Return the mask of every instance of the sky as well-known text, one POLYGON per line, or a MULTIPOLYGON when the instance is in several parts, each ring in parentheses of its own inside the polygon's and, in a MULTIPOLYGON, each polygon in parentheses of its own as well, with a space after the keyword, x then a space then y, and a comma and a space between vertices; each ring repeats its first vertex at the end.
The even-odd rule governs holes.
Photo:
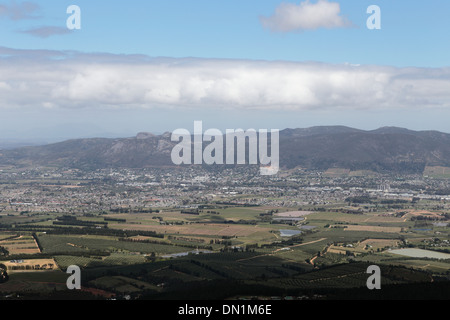
POLYGON ((97 136, 112 137, 132 136, 140 132, 162 133, 180 128, 193 129, 193 121, 202 120, 205 128, 231 129, 240 128, 270 129, 301 128, 322 125, 343 125, 369 130, 385 126, 395 126, 418 130, 436 130, 450 132, 450 2, 446 0, 413 1, 371 0, 306 0, 290 1, 270 0, 218 1, 214 0, 116 1, 97 0, 47 1, 0 1, 0 139, 51 142, 72 138, 97 136), (379 8, 380 15, 375 17, 368 9, 373 4, 379 8), (75 12, 67 9, 73 4, 79 8, 79 15, 74 16, 75 12), (380 29, 369 29, 368 25, 379 22, 380 29), (71 29, 75 22, 79 23, 80 29, 71 29))

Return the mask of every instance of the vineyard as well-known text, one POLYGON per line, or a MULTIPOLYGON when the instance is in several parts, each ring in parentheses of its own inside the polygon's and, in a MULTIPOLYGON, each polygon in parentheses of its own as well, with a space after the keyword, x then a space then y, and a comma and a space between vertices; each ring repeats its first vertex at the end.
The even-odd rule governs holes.
POLYGON ((168 244, 162 244, 120 241, 118 238, 93 236, 95 237, 79 236, 51 235, 45 234, 39 236, 39 241, 43 248, 43 253, 51 254, 55 254, 79 252, 104 252, 108 253, 117 252, 123 252, 149 254, 154 253, 158 255, 176 253, 186 251, 186 249, 181 247, 168 244))
MULTIPOLYGON (((52 220, 36 221, 0 227, 0 263, 7 265, 13 279, 8 286, 0 286, 0 292, 23 287, 30 291, 37 287, 47 292, 56 282, 58 290, 65 290, 61 279, 69 265, 81 267, 82 282, 94 292, 99 292, 104 296, 126 294, 138 297, 182 297, 187 294, 202 297, 205 289, 211 292, 206 298, 239 296, 243 292, 260 292, 268 295, 303 294, 328 290, 365 288, 368 277, 367 266, 375 264, 382 269, 382 286, 418 283, 431 283, 438 279, 448 279, 448 261, 435 259, 419 258, 390 254, 388 249, 408 245, 426 247, 431 235, 425 230, 414 231, 416 223, 402 217, 390 216, 385 218, 375 214, 353 214, 341 212, 310 211, 303 221, 271 222, 273 211, 265 212, 257 207, 243 208, 221 208, 213 210, 200 210, 194 215, 174 211, 134 214, 114 213, 73 217, 66 214, 54 214, 52 220), (41 273, 48 283, 32 280, 40 277, 32 273, 41 273)), ((439 244, 443 251, 450 247, 436 237, 432 241, 433 246, 439 244)), ((436 226, 435 230, 444 238, 448 232, 448 227, 436 226)), ((292 215, 302 212, 285 208, 281 214, 292 215)))

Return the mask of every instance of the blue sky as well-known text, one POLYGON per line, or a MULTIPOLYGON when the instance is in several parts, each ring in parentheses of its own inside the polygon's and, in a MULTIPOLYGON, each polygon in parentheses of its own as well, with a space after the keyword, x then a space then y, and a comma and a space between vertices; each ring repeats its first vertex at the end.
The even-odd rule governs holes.
MULTIPOLYGON (((98 0, 94 1, 79 0, 75 1, 34 1, 39 7, 32 15, 34 19, 13 20, 0 19, 2 45, 10 48, 72 50, 87 52, 105 52, 121 54, 145 54, 151 56, 281 60, 298 61, 317 61, 335 63, 350 63, 432 67, 446 66, 450 65, 448 53, 450 49, 450 2, 445 0, 415 1, 354 0, 332 1, 340 4, 341 14, 353 23, 354 27, 329 30, 325 29, 299 32, 275 33, 262 27, 259 17, 272 15, 276 7, 284 1, 276 0, 214 1, 209 0, 123 1, 98 0), (82 11, 82 29, 69 35, 57 35, 43 39, 19 32, 43 26, 66 27, 66 8, 72 4, 78 5, 82 11), (365 23, 370 15, 365 11, 372 3, 382 8, 382 30, 368 30, 365 23)), ((20 4, 20 1, 1 1, 6 4, 20 4)), ((290 1, 297 4, 302 1, 290 1)))
POLYGON ((0 110, 4 123, 0 131, 2 137, 40 138, 50 140, 93 135, 129 135, 142 131, 162 132, 192 125, 194 120, 204 120, 207 127, 230 128, 242 127, 279 128, 337 124, 369 129, 387 125, 407 127, 413 129, 434 129, 449 132, 450 93, 450 2, 446 0, 415 1, 355 0, 331 0, 289 1, 270 0, 218 1, 212 0, 118 1, 93 0, 53 1, 16 1, 0 1, 0 81, 0 110), (74 4, 81 8, 81 30, 68 31, 66 25, 67 7, 74 4), (381 8, 381 30, 370 30, 366 28, 367 8, 374 4, 381 8))

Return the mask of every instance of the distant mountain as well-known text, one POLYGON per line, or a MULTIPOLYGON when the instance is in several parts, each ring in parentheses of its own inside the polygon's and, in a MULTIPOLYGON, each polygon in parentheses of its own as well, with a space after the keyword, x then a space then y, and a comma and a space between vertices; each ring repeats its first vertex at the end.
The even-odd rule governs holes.
POLYGON ((9 150, 30 146, 39 146, 48 143, 43 141, 38 142, 37 140, 32 141, 17 139, 4 139, 0 140, 0 150, 5 150, 9 149, 9 150))
POLYGON ((331 134, 349 133, 364 132, 363 130, 356 129, 344 126, 319 126, 315 127, 308 128, 292 129, 286 129, 282 131, 284 137, 304 137, 316 135, 331 134))
MULTIPOLYGON (((286 168, 303 167, 309 169, 325 170, 331 168, 345 168, 353 170, 371 170, 379 172, 401 172, 416 173, 423 172, 426 165, 450 166, 450 134, 434 131, 414 131, 402 128, 388 127, 367 131, 341 126, 326 126, 301 129, 286 129, 280 132, 280 166, 286 168)), ((170 156, 175 143, 170 140, 171 134, 156 135, 149 133, 139 133, 136 137, 115 139, 76 139, 49 145, 28 147, 0 151, 0 164, 27 165, 51 165, 68 167, 89 168, 127 167, 132 168, 173 166, 170 156)))
POLYGON ((68 167, 81 168, 125 167, 136 168, 151 166, 161 166, 170 164, 170 156, 174 143, 170 142, 170 136, 156 136, 139 134, 138 136, 133 138, 113 139, 99 138, 70 140, 58 143, 36 147, 28 147, 11 150, 5 150, 1 152, 0 160, 0 164, 29 165, 52 165, 68 167))
POLYGON ((307 168, 312 168, 325 170, 329 168, 345 168, 355 170, 391 171, 400 172, 423 172, 426 165, 440 165, 445 166, 450 165, 450 134, 430 131, 419 132, 398 128, 382 128, 374 131, 364 131, 344 130, 339 133, 318 133, 310 136, 286 137, 280 138, 280 152, 283 165, 287 167, 301 166, 307 168))

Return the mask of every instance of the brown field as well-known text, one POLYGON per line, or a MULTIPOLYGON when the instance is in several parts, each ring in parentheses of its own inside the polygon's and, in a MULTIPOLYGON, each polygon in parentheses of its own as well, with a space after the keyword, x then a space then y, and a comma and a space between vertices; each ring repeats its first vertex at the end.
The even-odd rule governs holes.
POLYGON ((348 248, 340 247, 336 246, 332 246, 328 248, 327 252, 329 253, 342 254, 346 254, 346 251, 348 251, 348 248))
POLYGON ((8 250, 10 255, 21 254, 33 254, 40 253, 40 251, 34 239, 30 238, 23 238, 22 236, 15 239, 11 239, 3 241, 0 241, 0 245, 8 250))
POLYGON ((365 245, 369 245, 373 248, 371 249, 383 248, 388 246, 390 247, 394 247, 398 245, 398 241, 397 240, 389 239, 368 239, 363 241, 358 244, 357 249, 363 249, 367 246, 365 245))
POLYGON ((377 232, 396 233, 400 233, 402 228, 400 227, 389 227, 373 226, 353 225, 349 225, 343 230, 350 231, 364 231, 377 232))
POLYGON ((357 248, 353 247, 335 246, 333 245, 328 248, 327 253, 333 253, 337 254, 346 255, 347 252, 350 252, 357 256, 366 252, 365 250, 361 250, 357 248))
POLYGON ((442 213, 438 212, 433 212, 425 210, 403 210, 408 212, 407 214, 402 217, 404 218, 414 216, 421 216, 433 218, 437 218, 441 217, 442 213))
POLYGON ((363 222, 384 223, 401 223, 405 221, 405 220, 406 219, 393 216, 393 214, 384 214, 379 215, 372 215, 365 217, 367 218, 361 221, 363 222))
POLYGON ((250 225, 237 225, 215 224, 201 224, 179 225, 138 225, 122 224, 120 225, 111 225, 112 228, 127 230, 131 230, 154 231, 158 233, 174 234, 220 236, 248 236, 258 232, 268 231, 271 229, 250 225))

